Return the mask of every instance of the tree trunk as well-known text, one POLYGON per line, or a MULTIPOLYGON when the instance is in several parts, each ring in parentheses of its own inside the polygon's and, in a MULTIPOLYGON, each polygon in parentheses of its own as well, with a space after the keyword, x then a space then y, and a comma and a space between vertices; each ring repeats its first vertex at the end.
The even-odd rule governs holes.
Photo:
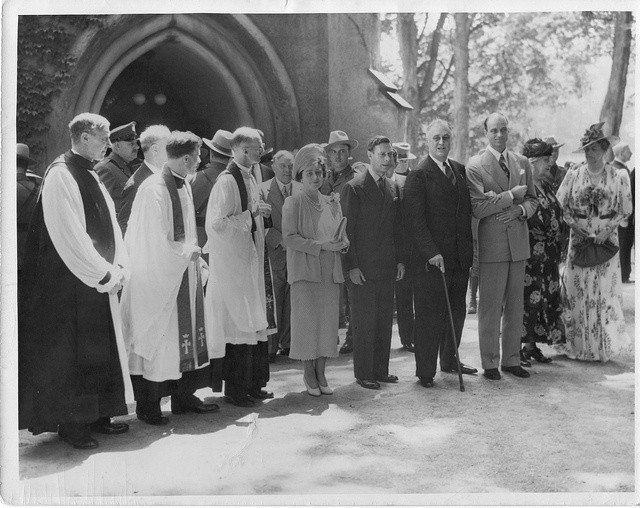
POLYGON ((607 92, 600 116, 600 121, 605 121, 604 131, 608 134, 618 135, 622 117, 627 76, 631 46, 632 33, 631 30, 633 19, 632 12, 616 12, 616 18, 614 36, 614 43, 611 73, 607 92))
POLYGON ((403 78, 402 95, 415 109, 406 112, 405 123, 405 141, 411 144, 413 150, 417 149, 418 135, 418 119, 419 107, 418 86, 417 69, 418 51, 417 28, 413 13, 397 13, 397 29, 399 44, 399 51, 402 62, 403 72, 403 78))
POLYGON ((469 82, 468 78, 469 64, 469 37, 473 14, 463 13, 456 13, 454 17, 455 21, 455 36, 453 44, 455 69, 454 76, 455 81, 453 103, 454 114, 453 127, 453 142, 451 154, 451 158, 465 164, 468 158, 469 138, 469 111, 468 96, 469 82))

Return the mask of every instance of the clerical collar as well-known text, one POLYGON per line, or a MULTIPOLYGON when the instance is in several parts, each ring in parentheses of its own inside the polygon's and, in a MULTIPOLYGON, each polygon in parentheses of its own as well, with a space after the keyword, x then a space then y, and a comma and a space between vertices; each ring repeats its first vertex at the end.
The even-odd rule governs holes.
MULTIPOLYGON (((438 166, 442 172, 446 174, 446 172, 444 168, 444 163, 441 161, 431 156, 431 154, 429 154, 429 156, 438 166)), ((445 162, 447 162, 448 166, 451 167, 451 162, 450 164, 448 157, 445 162)))
POLYGON ((507 151, 506 147, 505 149, 502 153, 497 151, 489 145, 488 144, 487 149, 495 158, 499 163, 499 161, 501 156, 504 156, 505 160, 507 159, 507 151))
POLYGON ((146 160, 145 159, 145 163, 154 174, 155 174, 161 171, 161 168, 159 168, 156 166, 155 166, 146 160))
POLYGON ((183 187, 185 181, 185 177, 178 174, 171 170, 170 171, 171 173, 174 178, 176 183, 176 187, 179 189, 183 187))
POLYGON ((235 163, 241 171, 248 175, 250 175, 252 171, 252 166, 247 167, 234 160, 235 163))
POLYGON ((92 170, 94 169, 94 165, 96 164, 96 161, 89 160, 89 159, 82 155, 74 149, 72 147, 70 151, 71 151, 73 155, 80 159, 78 162, 87 169, 92 170))
POLYGON ((384 177, 384 175, 380 176, 375 173, 370 165, 369 164, 368 170, 370 174, 374 180, 375 183, 377 184, 380 179, 384 177))

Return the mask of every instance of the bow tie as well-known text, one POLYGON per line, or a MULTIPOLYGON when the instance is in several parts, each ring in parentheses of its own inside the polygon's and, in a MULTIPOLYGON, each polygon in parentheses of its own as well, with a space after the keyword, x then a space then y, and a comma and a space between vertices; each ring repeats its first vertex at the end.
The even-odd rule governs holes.
POLYGON ((174 178, 176 185, 177 189, 181 189, 184 186, 185 180, 181 178, 174 176, 174 178))

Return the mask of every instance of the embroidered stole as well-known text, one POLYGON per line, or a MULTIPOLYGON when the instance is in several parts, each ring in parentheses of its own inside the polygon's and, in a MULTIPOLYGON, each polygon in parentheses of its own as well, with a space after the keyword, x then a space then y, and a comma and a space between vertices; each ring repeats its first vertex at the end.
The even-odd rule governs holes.
MULTIPOLYGON (((189 272, 188 267, 184 272, 177 298, 178 314, 178 345, 180 353, 180 361, 179 368, 180 372, 192 371, 201 366, 209 360, 206 340, 204 319, 203 290, 199 263, 196 263, 195 268, 196 281, 195 322, 195 331, 192 327, 191 304, 189 286, 189 272)), ((172 209, 174 236, 174 242, 185 242, 185 232, 184 221, 180 199, 174 177, 167 167, 162 172, 163 179, 170 195, 172 209)))

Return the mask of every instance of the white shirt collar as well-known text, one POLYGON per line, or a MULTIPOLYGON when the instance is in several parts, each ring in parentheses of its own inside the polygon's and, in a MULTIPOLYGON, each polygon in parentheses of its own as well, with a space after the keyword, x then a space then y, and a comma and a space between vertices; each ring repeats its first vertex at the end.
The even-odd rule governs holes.
MULTIPOLYGON (((446 172, 444 168, 443 162, 431 156, 431 154, 429 154, 429 156, 438 166, 442 172, 446 174, 446 172)), ((451 167, 451 164, 448 158, 447 159, 445 162, 447 162, 448 166, 451 167)))
POLYGON ((499 162, 501 154, 502 155, 503 155, 505 159, 506 164, 508 159, 507 155, 507 151, 506 147, 505 150, 501 153, 497 151, 494 149, 489 145, 488 147, 487 145, 487 150, 493 155, 498 162, 499 162))
POLYGON ((241 164, 235 160, 234 159, 235 164, 246 174, 251 174, 252 172, 252 166, 250 166, 248 167, 241 164))
POLYGON ((375 183, 378 184, 379 179, 382 178, 375 173, 370 165, 368 166, 368 170, 370 174, 374 180, 375 183))
POLYGON ((292 182, 290 182, 287 184, 285 184, 279 181, 277 177, 274 176, 274 177, 281 192, 282 193, 284 194, 284 188, 287 187, 289 191, 289 195, 291 195, 292 182))

